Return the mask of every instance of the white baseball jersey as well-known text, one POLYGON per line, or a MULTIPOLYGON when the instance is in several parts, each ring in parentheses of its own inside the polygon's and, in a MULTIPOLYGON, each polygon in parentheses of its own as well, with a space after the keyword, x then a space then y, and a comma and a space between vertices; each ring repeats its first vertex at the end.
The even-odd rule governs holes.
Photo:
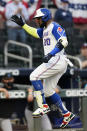
MULTIPOLYGON (((53 50, 54 47, 55 49, 55 46, 60 38, 61 37, 63 36, 66 37, 65 30, 58 24, 54 22, 50 23, 48 27, 43 29, 41 29, 41 28, 37 30, 37 32, 40 38, 43 38, 43 40, 44 54, 46 55, 53 50)), ((64 53, 64 49, 63 48, 62 53, 64 53)), ((59 53, 61 53, 60 51, 59 53)))
MULTIPOLYGON (((36 80, 42 80, 43 78, 44 82, 43 85, 46 98, 47 97, 53 95, 55 93, 54 89, 57 85, 58 81, 62 75, 66 72, 67 66, 66 56, 64 54, 64 49, 63 49, 59 52, 48 61, 48 63, 43 63, 39 66, 31 73, 30 78, 31 81, 36 80)), ((37 29, 37 32, 40 38, 43 38, 43 42, 44 52, 45 55, 51 52, 55 47, 58 41, 62 36, 66 37, 65 30, 58 24, 54 22, 53 22, 49 24, 47 28, 42 29, 42 28, 37 29)))

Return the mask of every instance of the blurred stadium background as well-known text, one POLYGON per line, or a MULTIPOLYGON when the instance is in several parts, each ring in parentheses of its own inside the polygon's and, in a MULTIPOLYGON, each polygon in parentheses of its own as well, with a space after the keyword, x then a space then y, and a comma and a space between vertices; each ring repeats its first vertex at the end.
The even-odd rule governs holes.
MULTIPOLYGON (((82 30, 82 28, 76 28, 77 23, 65 23, 61 21, 61 25, 65 28, 67 35, 69 43, 69 45, 66 50, 67 55, 71 60, 73 62, 78 62, 79 66, 79 67, 72 68, 68 67, 68 69, 64 76, 60 79, 59 84, 60 88, 61 86, 60 94, 64 102, 64 103, 69 110, 76 114, 76 119, 70 123, 69 128, 63 130, 66 131, 87 131, 87 126, 86 122, 87 116, 87 92, 84 88, 83 86, 84 82, 87 82, 87 69, 81 69, 80 61, 77 59, 76 55, 80 53, 80 49, 81 45, 85 42, 87 42, 87 28, 84 29, 86 30, 82 30)), ((17 95, 18 95, 16 99, 20 104, 20 108, 18 108, 18 110, 22 109, 23 112, 27 103, 26 98, 27 94, 25 89, 32 85, 31 84, 29 80, 29 75, 33 70, 35 68, 42 62, 43 55, 42 40, 38 40, 32 37, 26 33, 27 38, 26 43, 22 43, 18 41, 8 40, 7 29, 5 22, 4 24, 4 28, 0 28, 0 80, 4 74, 11 71, 15 79, 14 84, 14 85, 18 87, 20 90, 19 92, 23 89, 25 93, 19 93, 17 95)), ((11 118, 13 126, 13 131, 27 131, 27 126, 24 114, 21 115, 21 118, 16 117, 14 113, 14 116, 11 118)), ((37 4, 37 8, 42 7, 48 7, 52 12, 53 17, 57 8, 56 1, 57 0, 36 0, 37 4)), ((62 129, 59 129, 59 123, 57 123, 61 121, 55 114, 55 121, 52 121, 53 131, 62 131, 62 129)), ((40 118, 35 120, 35 130, 33 131, 41 131, 40 124, 40 118)), ((0 11, 1 13, 5 10, 5 5, 7 1, 2 1, 0 0, 0 11)), ((37 27, 34 22, 33 20, 29 22, 29 25, 33 25, 31 26, 37 27)), ((3 95, 0 95, 1 98, 0 102, 3 103, 3 95)), ((55 108, 54 109, 51 113, 52 116, 55 112, 57 112, 55 108)), ((30 4, 35 1, 33 0, 27 0, 27 2, 31 2, 30 4)), ((31 19, 34 14, 36 12, 32 12, 31 19)), ((12 97, 16 97, 15 93, 12 97)), ((3 109, 0 109, 1 113, 3 109)), ((2 16, 1 14, 0 17, 2 16)))

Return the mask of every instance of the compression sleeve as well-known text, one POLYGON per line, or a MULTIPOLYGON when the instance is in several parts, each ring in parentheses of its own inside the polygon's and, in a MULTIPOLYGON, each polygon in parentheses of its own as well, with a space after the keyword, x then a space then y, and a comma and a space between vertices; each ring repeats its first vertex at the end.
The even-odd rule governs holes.
POLYGON ((53 56, 57 53, 60 52, 60 49, 56 47, 49 53, 53 56))
POLYGON ((22 27, 26 32, 36 38, 40 38, 37 32, 37 29, 33 27, 29 26, 26 24, 25 23, 22 27))
POLYGON ((55 47, 50 53, 53 57, 56 53, 57 53, 61 51, 64 47, 60 42, 58 42, 55 47))

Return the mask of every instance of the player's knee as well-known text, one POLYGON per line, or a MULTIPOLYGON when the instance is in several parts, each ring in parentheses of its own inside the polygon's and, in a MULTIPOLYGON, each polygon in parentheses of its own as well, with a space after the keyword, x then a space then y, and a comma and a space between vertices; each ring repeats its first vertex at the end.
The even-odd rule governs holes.
POLYGON ((53 95, 55 92, 56 91, 51 91, 47 92, 49 91, 44 91, 45 97, 49 97, 53 95))

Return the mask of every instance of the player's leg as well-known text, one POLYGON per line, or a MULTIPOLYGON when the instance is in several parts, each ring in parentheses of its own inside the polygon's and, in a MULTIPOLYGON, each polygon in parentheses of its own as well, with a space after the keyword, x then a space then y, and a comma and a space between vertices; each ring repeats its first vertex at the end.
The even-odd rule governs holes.
POLYGON ((2 119, 1 124, 1 129, 4 131, 12 131, 12 125, 10 119, 2 119))
POLYGON ((52 126, 49 118, 47 114, 46 114, 42 116, 41 119, 41 126, 42 130, 52 130, 52 126))
POLYGON ((51 102, 51 103, 56 105, 61 112, 62 116, 63 114, 64 119, 61 125, 59 125, 63 128, 73 119, 75 115, 71 113, 71 112, 67 110, 62 101, 60 96, 56 93, 54 91, 54 85, 56 88, 56 81, 57 83, 60 77, 61 77, 61 73, 57 75, 56 75, 45 80, 44 81, 44 90, 46 97, 49 97, 49 99, 51 102), (46 87, 47 85, 47 89, 46 87))
POLYGON ((28 131, 34 131, 34 121, 32 115, 32 111, 26 108, 25 111, 25 117, 27 121, 28 131))
POLYGON ((62 74, 60 73, 57 75, 55 75, 49 78, 45 79, 43 84, 44 86, 45 97, 49 97, 50 100, 52 104, 54 104, 58 107, 62 114, 64 114, 68 112, 68 111, 62 102, 61 97, 55 92, 54 87, 56 87, 57 83, 60 78, 62 74))
MULTIPOLYGON (((35 95, 37 102, 39 108, 32 114, 34 118, 35 117, 38 117, 50 111, 50 110, 47 104, 46 103, 43 90, 43 86, 41 80, 34 80, 32 81, 31 81, 33 86, 34 86, 35 91, 35 95)), ((31 78, 32 78, 32 77, 31 76, 31 78)))
POLYGON ((33 85, 35 90, 36 98, 38 105, 40 108, 33 113, 33 117, 36 117, 46 113, 50 110, 49 109, 48 105, 46 105, 46 103, 43 90, 43 86, 41 80, 44 79, 48 78, 56 74, 58 74, 58 72, 59 72, 64 68, 65 70, 64 63, 63 61, 59 59, 59 56, 58 58, 53 60, 52 62, 48 63, 44 63, 42 64, 33 71, 30 76, 30 80, 32 84, 33 85), (61 67, 61 62, 63 63, 61 67), (58 61, 58 65, 57 63, 58 61))
MULTIPOLYGON (((48 106, 46 103, 43 90, 43 86, 41 80, 50 76, 50 74, 51 76, 53 72, 50 70, 50 66, 52 65, 44 64, 42 64, 32 72, 30 76, 30 80, 32 84, 33 85, 35 90, 35 94, 38 106, 39 106, 39 110, 38 108, 33 114, 33 117, 37 117, 42 115, 50 111, 49 107, 48 106), (48 69, 50 71, 48 74, 48 69)), ((56 71, 55 72, 56 74, 56 71)))
MULTIPOLYGON (((30 81, 31 79, 32 85, 33 85, 35 90, 36 90, 36 94, 37 102, 40 108, 41 109, 36 110, 33 114, 33 116, 37 116, 47 113, 49 111, 49 108, 47 108, 48 110, 44 110, 42 109, 44 104, 46 104, 43 91, 43 86, 40 79, 47 79, 47 77, 50 81, 49 82, 53 81, 52 82, 52 86, 50 82, 50 87, 55 85, 53 84, 56 83, 57 85, 57 79, 55 83, 54 81, 49 79, 51 77, 55 75, 56 74, 60 75, 59 76, 59 78, 63 75, 66 70, 67 66, 67 63, 62 59, 59 60, 55 59, 54 62, 40 65, 30 76, 30 81), (58 65, 57 63, 58 61, 58 65)), ((58 105, 61 110, 62 112, 63 110, 64 115, 67 111, 68 112, 67 110, 65 113, 64 105, 62 103, 60 96, 55 93, 55 95, 54 93, 51 97, 51 99, 54 99, 54 102, 58 102, 58 105)), ((46 87, 50 92, 49 87, 46 83, 46 87)))
MULTIPOLYGON (((60 73, 60 67, 62 71, 63 68, 65 68, 64 65, 64 61, 63 63, 61 59, 60 61, 60 57, 57 58, 53 59, 52 62, 46 63, 44 63, 37 67, 30 75, 30 80, 32 84, 33 85, 35 90, 36 98, 39 108, 40 106, 40 111, 43 107, 43 110, 45 108, 47 109, 43 111, 43 114, 49 111, 49 108, 47 104, 46 106, 46 103, 43 90, 43 86, 41 80, 48 78, 56 74, 58 74, 59 71, 60 73), (62 65, 64 66, 61 66, 61 61, 63 64, 62 65), (58 65, 57 63, 58 61, 58 65)), ((39 113, 38 115, 36 111, 35 114, 33 112, 33 117, 36 113, 38 117, 39 113)), ((39 109, 38 112, 40 112, 39 109)))

